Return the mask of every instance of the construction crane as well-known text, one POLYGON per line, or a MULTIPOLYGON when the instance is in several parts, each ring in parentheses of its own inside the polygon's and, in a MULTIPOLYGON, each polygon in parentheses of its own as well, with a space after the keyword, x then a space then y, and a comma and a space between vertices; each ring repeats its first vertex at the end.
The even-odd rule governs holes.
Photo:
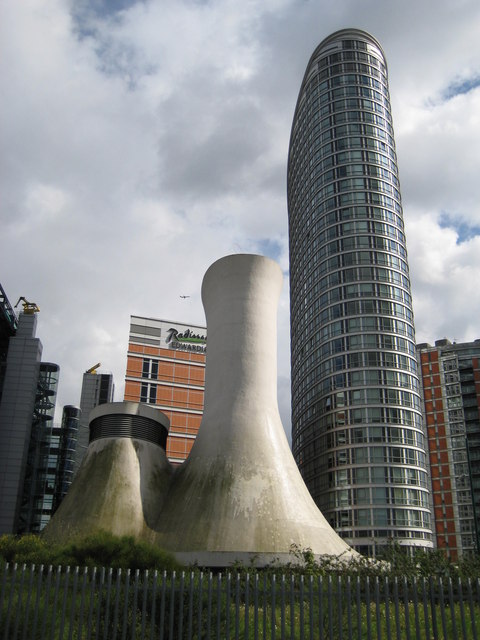
POLYGON ((40 311, 40 309, 36 303, 30 302, 23 296, 21 296, 18 300, 15 306, 15 308, 17 307, 21 300, 22 302, 23 300, 23 313, 28 314, 32 314, 36 313, 40 311))
POLYGON ((96 374, 96 370, 101 366, 101 363, 99 362, 93 366, 86 371, 85 373, 87 373, 96 374))

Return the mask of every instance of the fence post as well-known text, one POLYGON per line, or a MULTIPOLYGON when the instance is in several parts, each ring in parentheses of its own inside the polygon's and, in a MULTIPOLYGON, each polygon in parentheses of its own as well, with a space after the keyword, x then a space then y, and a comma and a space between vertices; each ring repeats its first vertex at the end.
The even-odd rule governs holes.
POLYGON ((221 619, 222 603, 221 591, 222 579, 222 575, 220 571, 217 575, 217 598, 216 596, 217 604, 217 608, 216 625, 217 629, 216 632, 216 636, 217 640, 220 640, 221 619))
POLYGON ((174 616, 175 606, 174 608, 175 600, 175 582, 176 574, 173 570, 171 578, 170 598, 169 617, 169 640, 173 640, 174 624, 174 616))
POLYGON ((328 575, 327 590, 328 619, 328 622, 329 640, 334 640, 333 631, 333 601, 332 584, 332 580, 331 575, 328 575))
POLYGON ((142 608, 141 636, 140 640, 144 640, 145 636, 146 629, 147 607, 148 588, 149 578, 149 571, 145 570, 143 573, 142 608))
POLYGON ((87 571, 88 571, 87 567, 84 567, 83 574, 82 586, 81 591, 81 598, 79 615, 78 624, 78 638, 82 638, 83 615, 84 613, 85 596, 87 576, 87 571))
POLYGON ((15 591, 15 585, 17 577, 17 568, 18 566, 16 562, 13 566, 9 597, 8 601, 6 619, 5 623, 4 640, 9 640, 9 632, 11 613, 12 608, 13 604, 13 599, 15 591))
POLYGON ((208 580, 207 603, 207 626, 206 637, 210 639, 211 637, 211 627, 212 605, 212 572, 210 572, 208 576, 208 580))
MULTIPOLYGON (((230 611, 231 589, 231 575, 229 571, 226 575, 225 586, 226 611, 226 629, 225 640, 230 640, 230 611)), ((246 597, 246 602, 248 602, 248 594, 246 597)))
POLYGON ((304 623, 304 576, 300 574, 299 589, 299 613, 300 635, 300 640, 303 640, 304 634, 303 635, 304 623))
POLYGON ((156 611, 157 593, 158 571, 154 569, 153 578, 151 592, 151 599, 152 605, 150 615, 150 632, 149 636, 150 640, 153 640, 155 634, 156 618, 156 611))
POLYGON ((324 631, 323 608, 323 582, 322 577, 320 574, 318 577, 318 618, 319 636, 319 640, 324 640, 324 631))
POLYGON ((371 620, 370 596, 370 580, 367 574, 365 582, 365 602, 366 610, 367 632, 367 636, 368 640, 371 640, 372 625, 371 620))
POLYGON ((379 581, 378 576, 375 576, 374 591, 376 614, 377 638, 377 640, 381 640, 381 625, 380 604, 379 581))
POLYGON ((199 580, 198 595, 198 611, 197 618, 198 628, 197 630, 198 638, 202 638, 203 633, 202 626, 202 606, 203 600, 202 602, 203 579, 203 572, 200 572, 199 580))
POLYGON ((188 624, 187 639, 191 640, 193 631, 193 620, 194 598, 194 575, 193 571, 190 571, 189 590, 189 599, 188 620, 188 624))
POLYGON ((250 604, 250 574, 248 571, 245 577, 245 604, 244 627, 244 635, 247 636, 250 622, 249 623, 250 617, 250 610, 249 612, 250 604))
POLYGON ((393 593, 395 612, 395 621, 397 638, 401 637, 400 615, 399 604, 399 595, 398 582, 398 578, 396 575, 394 578, 394 586, 393 593))
POLYGON ((291 638, 294 638, 295 626, 295 609, 294 605, 295 589, 295 578, 294 574, 291 574, 290 579, 290 624, 291 638))
POLYGON ((22 616, 22 609, 23 591, 23 587, 26 568, 26 564, 23 564, 21 572, 20 582, 18 591, 18 595, 16 611, 15 620, 15 624, 13 632, 13 638, 17 638, 18 629, 20 620, 22 616))
MULTIPOLYGON (((114 606, 113 629, 113 640, 116 640, 117 632, 118 620, 119 604, 121 585, 121 579, 122 569, 117 570, 115 589, 115 602, 114 606)), ((107 640, 111 640, 108 637, 108 632, 106 631, 107 635, 106 636, 107 640)))
POLYGON ((24 627, 23 628, 22 640, 27 640, 27 636, 28 622, 30 614, 31 607, 30 606, 31 599, 33 586, 35 571, 35 565, 32 564, 30 567, 30 571, 27 596, 25 611, 25 617, 23 623, 24 627))
MULTIPOLYGON (((54 640, 55 634, 56 618, 56 614, 58 598, 62 568, 61 566, 57 566, 54 595, 54 600, 52 610, 51 622, 50 635, 50 639, 54 640)), ((16 638, 16 630, 13 637, 16 638)))
POLYGON ((476 625, 475 618, 475 612, 471 580, 469 577, 467 583, 468 600, 469 604, 470 616, 472 624, 473 636, 473 640, 478 640, 477 635, 476 625))
MULTIPOLYGON (((91 572, 90 584, 89 605, 87 621, 87 639, 89 640, 92 632, 94 603, 96 590, 97 574, 97 568, 94 566, 91 572)), ((51 639, 53 640, 53 635, 51 639)))
POLYGON ((463 598, 463 592, 461 579, 459 576, 457 579, 457 593, 459 605, 462 630, 463 638, 467 638, 466 631, 466 627, 465 610, 463 598))
POLYGON ((13 638, 17 638, 18 629, 20 620, 22 616, 22 608, 21 606, 23 598, 23 587, 26 568, 26 564, 23 564, 22 569, 19 588, 19 592, 16 611, 14 631, 13 632, 13 638))
POLYGON ((384 578, 384 595, 385 607, 386 629, 386 636, 388 640, 390 640, 391 636, 390 611, 390 587, 389 578, 387 574, 384 578))
POLYGON ((110 602, 111 598, 112 576, 113 571, 111 567, 108 571, 107 584, 106 602, 105 606, 106 612, 104 626, 104 631, 103 640, 108 640, 108 631, 110 619, 110 602))
POLYGON ((418 599, 417 578, 415 575, 413 578, 412 592, 413 602, 414 614, 415 628, 416 638, 420 638, 420 625, 419 620, 418 599))
POLYGON ((309 637, 312 638, 314 637, 314 604, 313 581, 313 577, 311 574, 309 577, 309 637))
POLYGON ((276 636, 276 613, 275 609, 276 605, 276 576, 274 573, 271 580, 271 636, 272 640, 275 640, 276 636))
POLYGON ((132 610, 131 635, 131 640, 135 640, 136 634, 136 622, 137 616, 138 594, 139 570, 137 568, 135 572, 134 585, 133 603, 132 610))

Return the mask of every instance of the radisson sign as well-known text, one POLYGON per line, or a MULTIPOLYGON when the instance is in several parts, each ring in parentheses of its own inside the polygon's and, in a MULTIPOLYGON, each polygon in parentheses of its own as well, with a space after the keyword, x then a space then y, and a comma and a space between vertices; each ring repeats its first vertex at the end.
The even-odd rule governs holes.
POLYGON ((197 334, 190 329, 180 332, 171 326, 167 331, 165 342, 170 348, 189 351, 204 353, 206 352, 206 345, 207 339, 205 335, 197 334))

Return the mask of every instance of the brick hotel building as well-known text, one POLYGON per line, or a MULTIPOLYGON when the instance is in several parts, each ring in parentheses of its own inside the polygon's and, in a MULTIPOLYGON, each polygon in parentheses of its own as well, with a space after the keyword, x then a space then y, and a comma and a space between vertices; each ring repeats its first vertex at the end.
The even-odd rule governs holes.
POLYGON ((131 316, 124 401, 144 402, 155 405, 170 418, 170 428, 167 444, 167 456, 170 462, 179 464, 187 458, 199 429, 203 411, 204 401, 206 346, 206 327, 136 316, 131 316))

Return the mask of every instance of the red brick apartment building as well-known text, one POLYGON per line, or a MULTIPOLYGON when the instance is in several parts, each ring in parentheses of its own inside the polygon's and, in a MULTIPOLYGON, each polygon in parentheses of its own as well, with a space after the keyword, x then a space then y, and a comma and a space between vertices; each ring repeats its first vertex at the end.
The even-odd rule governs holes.
POLYGON ((434 347, 426 343, 417 345, 422 380, 424 412, 427 434, 431 475, 434 525, 438 549, 444 549, 454 561, 460 555, 471 552, 479 552, 480 508, 480 340, 468 343, 452 343, 446 339, 436 341, 434 347))

